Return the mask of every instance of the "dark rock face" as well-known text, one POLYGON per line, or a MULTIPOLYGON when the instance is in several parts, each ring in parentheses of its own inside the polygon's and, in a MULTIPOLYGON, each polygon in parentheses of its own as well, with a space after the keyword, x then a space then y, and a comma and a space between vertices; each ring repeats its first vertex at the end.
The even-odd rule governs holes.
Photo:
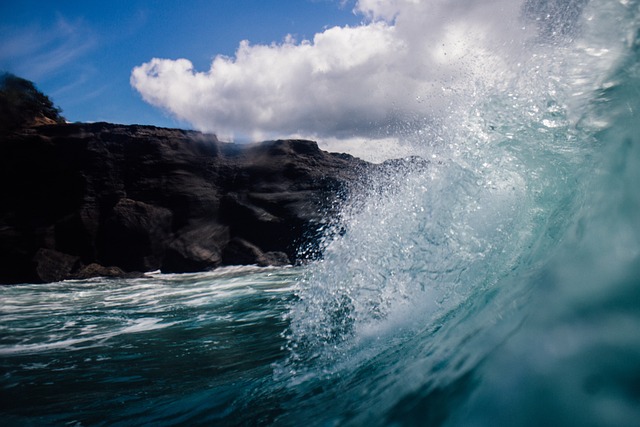
POLYGON ((118 266, 128 271, 133 270, 151 271, 159 269, 166 246, 171 234, 172 213, 169 209, 148 204, 143 202, 122 198, 111 210, 103 224, 99 238, 99 257, 105 264, 118 266))
POLYGON ((260 248, 241 238, 234 238, 228 243, 223 252, 222 256, 225 264, 234 265, 249 265, 256 264, 262 266, 274 265, 278 266, 290 264, 290 260, 284 252, 276 251, 272 251, 264 253, 260 248))
POLYGON ((214 269, 222 264, 221 246, 225 245, 229 240, 229 232, 228 227, 218 224, 213 223, 197 226, 192 229, 184 230, 167 246, 162 264, 162 271, 169 273, 194 272, 214 269))
POLYGON ((91 263, 90 265, 84 266, 70 276, 65 277, 68 278, 82 280, 94 277, 124 278, 137 278, 144 277, 144 274, 139 272, 132 272, 128 273, 116 266, 106 267, 96 263, 91 263))
POLYGON ((33 257, 33 261, 36 277, 43 282, 48 282, 59 281, 69 277, 74 270, 79 266, 79 257, 70 255, 53 250, 44 248, 40 248, 33 257))
POLYGON ((319 235, 318 229, 336 213, 337 205, 348 194, 348 183, 356 181, 367 164, 350 156, 323 152, 311 141, 283 140, 251 145, 222 144, 213 136, 195 132, 146 126, 129 126, 97 123, 41 126, 0 134, 0 283, 44 282, 95 275, 118 277, 137 271, 195 272, 230 264, 276 265, 299 262, 301 245, 313 247, 319 235))

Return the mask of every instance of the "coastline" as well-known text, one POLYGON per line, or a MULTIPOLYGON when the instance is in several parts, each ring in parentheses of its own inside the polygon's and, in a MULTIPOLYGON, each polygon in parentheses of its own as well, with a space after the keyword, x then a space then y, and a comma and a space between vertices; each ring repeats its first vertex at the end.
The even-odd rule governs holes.
POLYGON ((318 254, 320 232, 336 215, 340 204, 348 197, 349 189, 371 165, 349 155, 323 152, 312 140, 280 140, 244 145, 220 142, 215 136, 197 132, 148 126, 101 123, 74 123, 34 126, 7 133, 0 147, 1 169, 0 256, 7 261, 0 270, 0 283, 48 282, 95 277, 135 277, 154 270, 170 273, 206 271, 225 265, 293 265, 318 254))

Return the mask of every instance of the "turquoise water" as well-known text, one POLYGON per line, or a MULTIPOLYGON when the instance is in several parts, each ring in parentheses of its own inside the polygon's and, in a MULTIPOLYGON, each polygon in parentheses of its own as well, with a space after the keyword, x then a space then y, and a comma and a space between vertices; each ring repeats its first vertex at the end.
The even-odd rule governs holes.
POLYGON ((74 281, 48 285, 21 285, 2 288, 0 366, 2 373, 2 397, 0 401, 4 425, 123 425, 199 423, 253 423, 261 416, 271 420, 277 411, 265 389, 272 377, 272 364, 284 357, 282 331, 285 325, 281 315, 292 295, 292 284, 299 273, 296 269, 261 269, 253 267, 241 267, 200 274, 158 275, 148 279, 74 281), (265 400, 256 406, 256 400, 265 400))
POLYGON ((0 288, 0 411, 5 425, 328 425, 537 426, 541 425, 640 426, 640 40, 640 15, 638 1, 579 3, 573 32, 562 38, 542 36, 522 48, 498 87, 475 82, 473 95, 465 91, 452 98, 449 110, 405 137, 413 152, 428 160, 377 176, 346 205, 334 232, 327 232, 323 260, 302 267, 274 269, 234 268, 193 275, 157 275, 144 279, 29 284, 0 288))

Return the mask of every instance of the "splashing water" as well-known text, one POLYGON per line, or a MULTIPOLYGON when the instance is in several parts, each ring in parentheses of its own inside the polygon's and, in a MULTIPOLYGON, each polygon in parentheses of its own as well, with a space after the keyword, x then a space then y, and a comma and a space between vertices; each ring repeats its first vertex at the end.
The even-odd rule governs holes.
POLYGON ((411 120, 404 138, 405 150, 419 156, 384 164, 356 191, 324 241, 324 259, 296 269, 245 270, 111 282, 69 282, 44 287, 25 285, 1 289, 0 322, 1 409, 10 424, 113 424, 332 425, 562 425, 637 426, 640 419, 640 266, 640 4, 636 1, 528 1, 521 10, 522 25, 530 28, 518 43, 499 43, 461 61, 470 75, 452 88, 443 83, 442 110, 427 119, 411 120))
POLYGON ((554 20, 540 23, 540 31, 520 52, 504 59, 511 66, 500 85, 488 87, 472 78, 466 91, 453 99, 446 113, 413 136, 413 148, 429 163, 409 162, 394 172, 370 177, 372 190, 359 195, 341 221, 345 231, 326 243, 325 260, 310 268, 297 293, 299 299, 292 307, 288 340, 292 355, 283 370, 289 368, 298 382, 333 381, 337 423, 344 422, 337 414, 353 414, 355 424, 372 422, 435 425, 448 421, 455 425, 636 425, 638 418, 640 341, 633 333, 640 325, 638 299, 640 233, 638 180, 640 83, 638 72, 638 32, 640 21, 637 2, 531 2, 524 11, 531 18, 555 11, 554 20), (360 396, 344 403, 342 393, 360 396), (377 381, 362 381, 363 371, 377 381), (594 351, 593 361, 584 351, 594 351))

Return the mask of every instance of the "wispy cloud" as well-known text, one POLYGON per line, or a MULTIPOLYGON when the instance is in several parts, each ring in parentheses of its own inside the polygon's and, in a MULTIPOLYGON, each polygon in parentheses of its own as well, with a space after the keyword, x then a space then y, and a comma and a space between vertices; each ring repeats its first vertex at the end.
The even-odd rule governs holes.
POLYGON ((60 71, 96 46, 96 37, 89 27, 82 21, 70 22, 60 15, 52 27, 46 28, 36 25, 25 28, 19 28, 6 26, 0 29, 0 34, 3 42, 0 48, 0 66, 21 75, 34 80, 41 80, 60 71))

